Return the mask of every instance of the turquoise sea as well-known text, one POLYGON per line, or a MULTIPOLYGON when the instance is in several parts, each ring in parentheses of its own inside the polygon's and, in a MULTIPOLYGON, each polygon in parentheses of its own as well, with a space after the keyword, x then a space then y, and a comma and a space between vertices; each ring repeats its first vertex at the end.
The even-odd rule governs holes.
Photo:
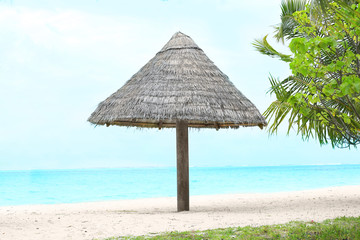
MULTIPOLYGON (((119 168, 117 169, 90 169, 68 170, 42 170, 20 171, 0 171, 0 206, 31 204, 50 204, 97 201, 121 199, 129 199, 176 196, 176 168, 119 168)), ((291 191, 312 189, 336 186, 355 185, 360 185, 360 165, 323 165, 319 166, 284 166, 262 167, 190 167, 190 195, 204 195, 234 193, 258 193, 291 191)))

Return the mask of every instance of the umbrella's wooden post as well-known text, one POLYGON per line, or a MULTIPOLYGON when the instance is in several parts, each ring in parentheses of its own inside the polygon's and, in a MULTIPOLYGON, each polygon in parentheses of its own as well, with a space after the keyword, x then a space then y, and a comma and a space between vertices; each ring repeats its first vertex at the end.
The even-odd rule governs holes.
POLYGON ((181 120, 177 120, 176 125, 176 130, 177 152, 177 211, 189 211, 189 163, 188 140, 188 125, 187 121, 181 120))

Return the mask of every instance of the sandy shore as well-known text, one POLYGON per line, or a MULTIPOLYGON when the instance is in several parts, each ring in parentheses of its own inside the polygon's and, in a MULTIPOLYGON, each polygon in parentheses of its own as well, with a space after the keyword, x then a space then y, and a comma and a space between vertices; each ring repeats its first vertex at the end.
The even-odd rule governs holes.
POLYGON ((74 239, 78 240, 83 239, 103 238, 112 236, 139 235, 155 233, 166 231, 202 230, 207 229, 249 225, 254 226, 270 224, 283 223, 294 220, 316 221, 343 216, 360 216, 360 186, 348 186, 314 190, 283 193, 259 194, 240 194, 205 196, 191 196, 191 212, 176 213, 176 198, 170 198, 129 200, 89 203, 0 207, 0 239, 74 239))

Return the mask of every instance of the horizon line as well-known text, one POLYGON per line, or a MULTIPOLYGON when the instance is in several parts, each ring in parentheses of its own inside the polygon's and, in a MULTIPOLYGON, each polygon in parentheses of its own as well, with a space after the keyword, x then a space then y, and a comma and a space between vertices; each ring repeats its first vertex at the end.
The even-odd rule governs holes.
MULTIPOLYGON (((23 169, 0 169, 0 172, 11 172, 34 171, 53 171, 82 170, 109 170, 114 169, 112 170, 119 169, 140 169, 163 168, 172 168, 176 169, 176 166, 120 166, 116 167, 95 167, 73 168, 45 168, 23 169)), ((204 166, 198 165, 200 166, 192 165, 194 166, 189 166, 189 168, 247 168, 270 167, 293 167, 316 166, 328 166, 351 165, 360 165, 360 163, 327 163, 323 164, 290 164, 268 165, 238 165, 216 166, 204 166)))

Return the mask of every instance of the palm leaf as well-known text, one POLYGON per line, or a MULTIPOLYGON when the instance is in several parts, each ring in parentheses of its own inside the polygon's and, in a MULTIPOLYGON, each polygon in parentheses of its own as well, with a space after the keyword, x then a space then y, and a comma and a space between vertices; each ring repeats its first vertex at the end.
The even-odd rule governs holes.
POLYGON ((295 30, 298 25, 293 16, 294 12, 305 10, 307 0, 287 0, 285 1, 283 0, 280 5, 281 11, 281 23, 277 26, 275 26, 275 33, 274 37, 279 41, 282 40, 283 44, 285 38, 289 40, 295 37, 299 37, 301 34, 295 31, 295 30))
POLYGON ((256 50, 265 55, 275 58, 280 58, 282 61, 287 62, 291 62, 292 60, 291 55, 289 55, 283 54, 277 51, 268 43, 267 38, 268 35, 267 35, 261 39, 256 39, 252 44, 255 48, 256 50))

